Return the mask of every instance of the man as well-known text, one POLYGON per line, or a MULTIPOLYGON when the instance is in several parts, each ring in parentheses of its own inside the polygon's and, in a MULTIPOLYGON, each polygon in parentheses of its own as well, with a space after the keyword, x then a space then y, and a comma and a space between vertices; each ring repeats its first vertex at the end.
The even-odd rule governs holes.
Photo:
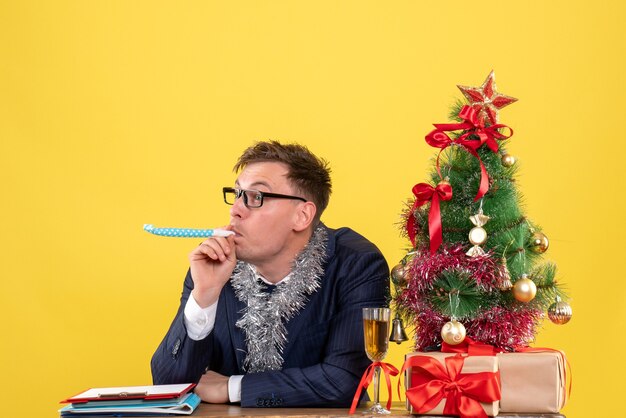
POLYGON ((197 382, 196 393, 207 403, 241 402, 242 407, 267 406, 349 406, 362 374, 369 363, 363 348, 362 308, 386 306, 388 293, 388 267, 381 253, 372 243, 348 228, 330 229, 319 221, 327 205, 331 190, 330 171, 326 162, 318 158, 302 145, 259 142, 243 152, 233 170, 239 173, 234 188, 223 188, 225 202, 231 205, 229 230, 234 232, 233 236, 209 238, 190 253, 190 270, 185 279, 180 306, 168 332, 152 358, 152 373, 155 384, 197 382))

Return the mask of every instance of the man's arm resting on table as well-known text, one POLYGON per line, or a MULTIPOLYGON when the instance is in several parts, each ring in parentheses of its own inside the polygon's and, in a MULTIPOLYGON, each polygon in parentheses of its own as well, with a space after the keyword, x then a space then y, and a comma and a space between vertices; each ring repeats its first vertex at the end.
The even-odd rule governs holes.
MULTIPOLYGON (((244 375, 234 375, 229 378, 208 370, 201 378, 197 385, 195 392, 200 396, 203 401, 211 403, 240 402, 241 398, 241 381, 244 375), (224 385, 224 380, 220 378, 226 378, 226 385, 224 385)), ((206 338, 213 329, 215 323, 217 307, 217 302, 206 308, 201 308, 191 295, 186 304, 184 314, 185 324, 189 338, 197 341, 206 338)))
POLYGON ((209 362, 212 348, 212 336, 210 332, 205 338, 197 340, 200 332, 192 326, 191 337, 188 331, 184 312, 193 287, 193 282, 189 271, 185 279, 178 312, 171 324, 167 333, 152 357, 151 367, 154 384, 194 383, 198 382, 209 362))

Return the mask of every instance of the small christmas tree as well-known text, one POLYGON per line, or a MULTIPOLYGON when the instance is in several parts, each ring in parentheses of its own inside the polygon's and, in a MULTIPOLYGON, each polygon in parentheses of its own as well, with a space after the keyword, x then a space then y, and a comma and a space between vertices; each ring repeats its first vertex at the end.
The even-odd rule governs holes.
POLYGON ((426 143, 440 149, 431 174, 431 183, 417 183, 413 189, 414 198, 404 211, 402 229, 412 246, 400 263, 391 270, 395 290, 394 300, 398 314, 415 326, 416 350, 430 349, 444 342, 454 345, 469 337, 475 341, 492 345, 504 350, 514 350, 532 342, 546 310, 554 323, 565 323, 571 318, 571 309, 555 277, 557 268, 553 263, 541 261, 542 255, 548 248, 548 239, 539 226, 531 221, 523 214, 520 204, 521 197, 514 180, 516 169, 515 158, 507 153, 503 145, 513 134, 512 128, 498 122, 499 110, 518 99, 497 93, 493 70, 481 87, 458 86, 468 101, 456 103, 451 115, 457 123, 435 124, 435 129, 426 136, 426 143))

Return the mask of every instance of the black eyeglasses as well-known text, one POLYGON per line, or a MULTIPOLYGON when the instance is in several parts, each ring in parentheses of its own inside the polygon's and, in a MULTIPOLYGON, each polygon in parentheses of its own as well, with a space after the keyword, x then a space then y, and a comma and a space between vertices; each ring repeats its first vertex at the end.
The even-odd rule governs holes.
POLYGON ((301 197, 274 193, 264 192, 253 190, 248 190, 236 188, 224 187, 223 190, 224 201, 226 204, 233 205, 238 198, 243 197, 244 205, 249 208, 258 208, 262 206, 265 198, 275 198, 297 200, 307 202, 307 200, 301 197))

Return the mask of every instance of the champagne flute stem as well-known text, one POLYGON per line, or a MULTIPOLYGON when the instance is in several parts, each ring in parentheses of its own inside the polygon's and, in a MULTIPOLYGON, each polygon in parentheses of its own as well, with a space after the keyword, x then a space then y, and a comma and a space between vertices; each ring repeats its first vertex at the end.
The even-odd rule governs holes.
POLYGON ((379 405, 379 392, 380 374, 381 370, 380 366, 376 366, 375 369, 373 378, 374 392, 374 401, 375 405, 379 405))

